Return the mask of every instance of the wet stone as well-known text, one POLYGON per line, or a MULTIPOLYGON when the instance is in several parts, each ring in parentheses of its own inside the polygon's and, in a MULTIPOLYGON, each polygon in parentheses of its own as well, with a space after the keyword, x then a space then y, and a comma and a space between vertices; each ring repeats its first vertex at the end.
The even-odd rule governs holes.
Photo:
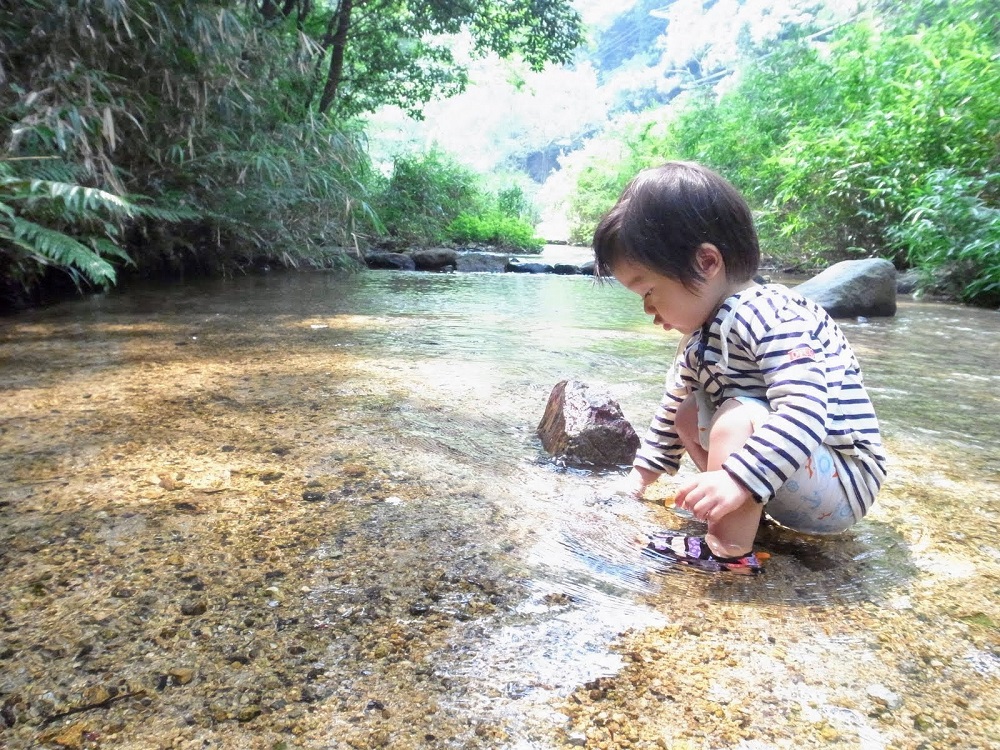
POLYGON ((639 438, 631 424, 626 420, 620 406, 609 393, 576 380, 563 380, 556 384, 551 393, 542 418, 536 430, 546 451, 556 458, 575 466, 591 466, 608 468, 630 464, 640 444, 639 438))
POLYGON ((204 614, 207 610, 207 603, 203 600, 199 599, 197 600, 186 600, 181 604, 180 609, 181 613, 186 616, 196 616, 204 614))
POLYGON ((168 671, 168 674, 175 685, 184 685, 188 684, 193 680, 195 673, 194 669, 186 668, 175 668, 168 671))
POLYGON ((880 684, 872 684, 867 689, 867 694, 877 705, 890 710, 897 710, 902 704, 902 698, 897 694, 880 684))
POLYGON ((262 712, 261 706, 246 706, 239 709, 236 718, 241 722, 246 722, 251 721, 259 716, 262 712))

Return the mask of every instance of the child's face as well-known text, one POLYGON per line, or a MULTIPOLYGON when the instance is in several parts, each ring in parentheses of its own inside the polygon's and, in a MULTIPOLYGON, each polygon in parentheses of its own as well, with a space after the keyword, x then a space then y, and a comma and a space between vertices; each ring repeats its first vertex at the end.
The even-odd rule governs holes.
POLYGON ((724 269, 721 274, 712 273, 692 290, 675 280, 637 263, 624 259, 617 262, 612 270, 615 278, 624 286, 642 298, 645 313, 653 316, 653 322, 666 330, 676 330, 684 334, 689 334, 700 328, 714 313, 727 294, 724 269))

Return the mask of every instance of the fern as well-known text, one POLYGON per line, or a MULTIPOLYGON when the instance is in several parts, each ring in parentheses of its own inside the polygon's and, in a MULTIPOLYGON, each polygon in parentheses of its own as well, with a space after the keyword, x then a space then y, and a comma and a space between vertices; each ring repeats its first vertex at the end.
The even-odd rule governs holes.
MULTIPOLYGON (((103 287, 114 285, 116 278, 115 268, 92 249, 62 232, 51 229, 19 217, 15 217, 8 222, 9 231, 0 233, 0 237, 7 239, 16 246, 30 253, 35 261, 43 265, 53 265, 78 272, 84 278, 94 284, 103 287)), ((76 281, 78 274, 70 273, 76 281)))
MULTIPOLYGON (((53 267, 65 271, 79 288, 82 281, 105 289, 116 282, 116 271, 112 261, 132 264, 132 259, 118 243, 123 221, 142 217, 167 222, 176 222, 195 217, 195 213, 182 208, 164 209, 121 197, 100 189, 87 187, 63 180, 50 180, 15 175, 12 164, 0 161, 0 256, 7 255, 17 268, 24 269, 26 260, 38 270, 53 267)), ((60 171, 56 165, 49 165, 48 172, 54 174, 60 171)))

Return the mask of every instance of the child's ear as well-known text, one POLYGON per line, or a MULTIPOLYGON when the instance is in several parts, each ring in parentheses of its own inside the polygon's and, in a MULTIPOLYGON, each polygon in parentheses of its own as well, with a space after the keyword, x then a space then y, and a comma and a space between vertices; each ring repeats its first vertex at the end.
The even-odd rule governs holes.
POLYGON ((699 271, 706 280, 710 280, 720 274, 725 275, 725 264, 720 251, 716 246, 710 243, 704 243, 698 247, 696 254, 696 260, 699 271))

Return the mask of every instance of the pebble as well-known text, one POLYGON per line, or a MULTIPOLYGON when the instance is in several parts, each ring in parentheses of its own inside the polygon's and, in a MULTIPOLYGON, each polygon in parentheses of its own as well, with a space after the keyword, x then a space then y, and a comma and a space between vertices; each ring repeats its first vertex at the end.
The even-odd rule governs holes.
POLYGON ((902 697, 881 684, 871 684, 866 690, 867 695, 876 703, 890 710, 897 710, 902 704, 902 697))
MULTIPOLYGON (((190 400, 200 427, 168 444, 155 443, 157 468, 144 468, 144 436, 112 423, 123 444, 116 464, 83 471, 63 495, 7 515, 16 525, 24 512, 43 513, 4 535, 0 555, 53 573, 44 580, 8 563, 4 585, 12 591, 0 659, 5 692, 0 709, 1 746, 58 748, 208 746, 312 749, 353 739, 364 750, 386 743, 394 750, 415 750, 452 744, 474 750, 512 746, 691 750, 707 748, 860 747, 860 727, 845 721, 822 723, 830 707, 848 703, 860 721, 895 747, 978 747, 991 736, 997 717, 995 693, 981 688, 999 672, 994 642, 998 616, 981 597, 955 633, 954 586, 922 573, 924 585, 901 585, 886 607, 859 602, 844 610, 787 607, 765 600, 728 605, 730 588, 705 579, 685 606, 662 607, 671 625, 612 638, 624 665, 583 688, 561 674, 548 677, 555 692, 575 691, 565 722, 524 716, 532 736, 502 740, 495 716, 517 698, 530 709, 550 690, 516 673, 517 689, 502 694, 494 681, 481 691, 464 655, 527 623, 528 617, 511 623, 503 609, 517 600, 517 586, 498 586, 492 535, 484 542, 432 503, 453 491, 436 480, 463 488, 473 475, 444 461, 432 487, 418 471, 404 488, 386 467, 411 460, 396 451, 386 463, 377 445, 353 465, 355 431, 337 435, 345 453, 329 464, 329 445, 306 456, 315 433, 277 435, 276 425, 308 421, 271 394, 259 441, 229 444, 253 431, 239 421, 264 401, 251 364, 239 400, 251 408, 229 411, 225 401, 190 400), (45 726, 45 718, 112 693, 134 695, 45 726), (215 481, 225 467, 227 490, 198 496, 199 518, 186 494, 215 481), (147 504, 134 503, 144 477, 160 473, 148 497, 174 497, 147 504), (279 462, 270 447, 279 437, 297 452, 279 462), (808 712, 791 710, 805 693, 818 696, 808 712), (426 498, 429 512, 391 518, 426 498), (452 555, 439 541, 453 536, 463 555, 452 555), (77 495, 94 504, 64 514, 77 495), (306 483, 306 464, 325 473, 306 483), (359 711, 372 694, 380 697, 367 714, 359 711), (361 724, 341 725, 360 713, 361 724), (173 470, 183 463, 191 479, 173 470)), ((867 534, 884 524, 886 504, 914 505, 927 543, 948 539, 950 551, 962 549, 922 507, 911 466, 924 466, 922 459, 895 473, 867 534)), ((569 617, 588 606, 587 598, 555 593, 531 618, 569 617)), ((779 554, 761 593, 780 592, 791 557, 779 554)), ((136 423, 157 424, 154 398, 134 401, 136 423)), ((949 489, 933 488, 934 502, 951 500, 949 489)), ((296 374, 312 387, 310 369, 296 374)), ((176 379, 164 377, 164 388, 177 389, 176 379)), ((990 577, 992 561, 976 559, 990 577)), ((31 466, 13 463, 23 477, 31 466)))
POLYGON ((175 685, 184 685, 188 684, 193 680, 195 673, 194 669, 186 668, 174 668, 169 670, 167 674, 172 678, 175 685))
POLYGON ((203 600, 187 600, 181 603, 180 609, 181 613, 186 616, 196 616, 204 614, 207 610, 207 603, 203 600))

